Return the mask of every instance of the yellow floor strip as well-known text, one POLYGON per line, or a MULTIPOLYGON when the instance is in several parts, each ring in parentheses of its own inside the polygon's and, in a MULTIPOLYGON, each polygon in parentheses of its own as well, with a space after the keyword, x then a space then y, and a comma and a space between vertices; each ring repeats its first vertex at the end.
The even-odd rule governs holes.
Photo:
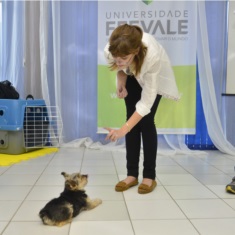
POLYGON ((24 161, 32 159, 50 154, 58 151, 58 148, 42 148, 44 149, 35 150, 21 154, 17 155, 1 154, 0 155, 0 166, 7 166, 24 161))

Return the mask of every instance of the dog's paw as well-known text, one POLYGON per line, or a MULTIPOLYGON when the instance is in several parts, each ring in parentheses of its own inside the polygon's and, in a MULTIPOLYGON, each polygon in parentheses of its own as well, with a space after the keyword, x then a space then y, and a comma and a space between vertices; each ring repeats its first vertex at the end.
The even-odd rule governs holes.
POLYGON ((102 204, 102 200, 100 199, 96 199, 98 203, 98 204, 102 204))
POLYGON ((97 206, 101 204, 102 204, 102 200, 97 198, 93 200, 93 203, 97 206))
POLYGON ((90 210, 96 207, 102 203, 102 200, 97 198, 96 199, 92 199, 92 200, 88 198, 87 200, 87 204, 86 208, 83 208, 86 210, 90 210))

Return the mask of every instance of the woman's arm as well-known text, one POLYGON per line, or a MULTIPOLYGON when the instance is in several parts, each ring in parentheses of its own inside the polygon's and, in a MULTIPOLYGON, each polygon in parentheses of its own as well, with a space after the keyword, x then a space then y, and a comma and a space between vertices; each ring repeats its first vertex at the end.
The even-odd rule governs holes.
POLYGON ((126 128, 127 126, 128 132, 130 132, 132 128, 136 125, 137 125, 137 123, 143 118, 136 110, 129 119, 123 126, 121 129, 125 127, 126 128))
POLYGON ((126 97, 128 93, 127 94, 126 86, 127 74, 125 74, 123 70, 121 70, 117 72, 117 89, 116 94, 117 92, 117 97, 121 99, 121 98, 125 98, 126 97))
POLYGON ((124 137, 127 133, 131 131, 131 130, 142 118, 142 116, 135 111, 131 117, 129 119, 121 128, 117 130, 109 128, 104 128, 109 131, 108 135, 106 136, 106 140, 115 141, 120 138, 124 137))

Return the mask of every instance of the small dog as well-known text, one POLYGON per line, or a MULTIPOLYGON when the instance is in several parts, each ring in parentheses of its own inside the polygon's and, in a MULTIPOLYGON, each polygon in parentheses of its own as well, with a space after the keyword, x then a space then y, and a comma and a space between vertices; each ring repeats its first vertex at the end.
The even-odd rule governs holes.
POLYGON ((99 199, 90 200, 86 193, 84 188, 87 184, 88 180, 88 175, 82 175, 79 173, 74 173, 70 175, 64 172, 60 173, 64 176, 65 180, 65 186, 63 191, 58 198, 55 198, 48 202, 43 209, 40 210, 39 215, 45 225, 62 226, 66 224, 71 222, 73 217, 77 216, 81 211, 86 210, 90 210, 96 207, 103 202, 99 199))

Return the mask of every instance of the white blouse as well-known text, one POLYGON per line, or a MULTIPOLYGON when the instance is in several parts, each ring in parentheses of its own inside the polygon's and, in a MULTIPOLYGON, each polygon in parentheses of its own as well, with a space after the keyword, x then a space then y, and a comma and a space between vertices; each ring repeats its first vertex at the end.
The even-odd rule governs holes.
MULTIPOLYGON (((142 88, 141 99, 137 102, 136 106, 136 110, 142 117, 150 113, 151 108, 156 98, 157 94, 161 95, 164 97, 175 100, 179 100, 180 97, 176 83, 174 74, 171 65, 170 61, 166 52, 162 46, 155 39, 152 35, 145 33, 143 35, 142 41, 147 47, 147 53, 144 60, 141 70, 139 74, 136 78, 142 88)), ((108 50, 109 46, 109 43, 105 46, 104 53, 108 63, 112 63, 113 59, 111 54, 108 50)), ((126 68, 124 71, 126 74, 126 68)))

